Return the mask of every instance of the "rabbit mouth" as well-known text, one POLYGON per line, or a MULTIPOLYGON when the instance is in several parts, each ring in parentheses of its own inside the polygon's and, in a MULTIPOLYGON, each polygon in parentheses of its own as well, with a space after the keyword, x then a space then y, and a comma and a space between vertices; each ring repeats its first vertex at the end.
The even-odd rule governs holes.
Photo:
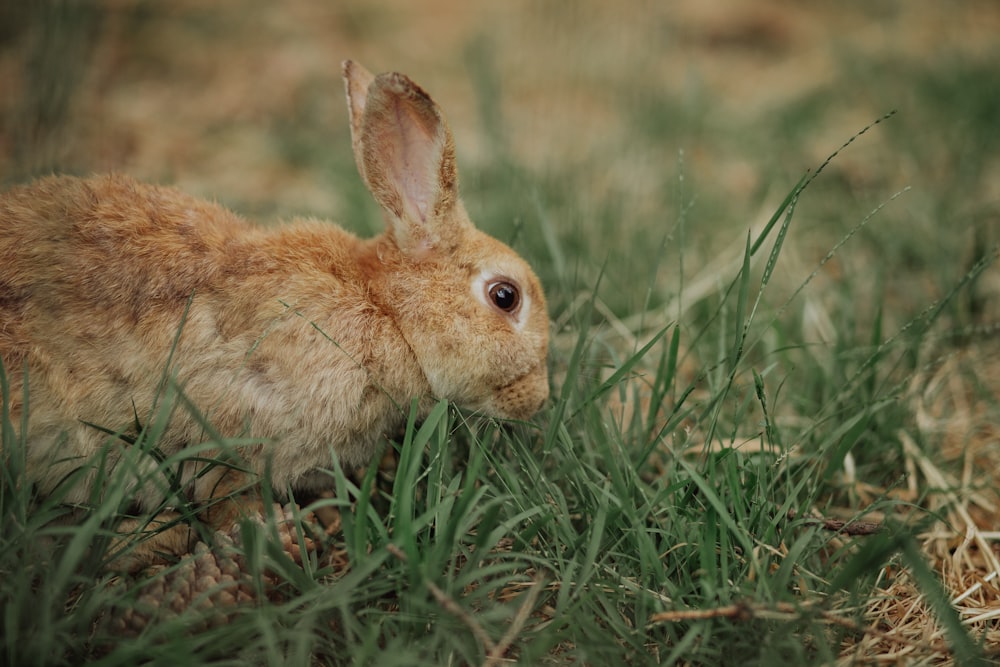
POLYGON ((540 364, 511 382, 499 388, 494 394, 487 411, 496 417, 523 420, 529 419, 541 409, 547 400, 549 392, 547 370, 545 364, 540 364))

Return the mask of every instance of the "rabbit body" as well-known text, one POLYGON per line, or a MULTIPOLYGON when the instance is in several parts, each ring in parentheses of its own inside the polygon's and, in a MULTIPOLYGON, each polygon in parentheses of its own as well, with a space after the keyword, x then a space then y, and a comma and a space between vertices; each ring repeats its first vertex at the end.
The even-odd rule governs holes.
MULTIPOLYGON (((332 454, 347 468, 369 463, 379 439, 404 425, 413 399, 424 413, 439 397, 493 417, 525 419, 538 410, 548 395, 546 363, 548 325, 543 292, 532 270, 510 248, 473 227, 459 199, 451 134, 438 108, 421 89, 399 73, 374 76, 350 61, 344 65, 355 154, 361 175, 386 214, 386 233, 364 240, 332 224, 303 220, 271 228, 255 227, 221 206, 191 197, 173 188, 144 185, 120 174, 90 178, 50 177, 0 194, 0 355, 10 382, 7 410, 16 429, 24 419, 23 387, 27 381, 26 475, 45 493, 100 453, 111 469, 130 448, 107 433, 134 433, 137 426, 170 417, 157 446, 166 456, 210 439, 204 424, 188 405, 163 388, 177 387, 219 435, 249 439, 240 454, 256 473, 269 473, 275 488, 316 488, 315 469, 332 467, 332 454)), ((136 501, 147 508, 162 500, 163 488, 146 482, 134 490, 136 501)), ((72 502, 92 498, 96 467, 65 495, 72 502)), ((196 501, 216 495, 218 479, 205 475, 187 490, 196 501)))
MULTIPOLYGON (((17 424, 22 367, 27 362, 30 397, 28 469, 46 491, 101 448, 109 437, 93 425, 128 432, 138 413, 145 423, 168 362, 185 394, 221 434, 281 439, 271 451, 274 481, 279 489, 326 461, 332 445, 346 468, 367 462, 377 438, 397 427, 411 397, 430 396, 430 387, 390 314, 371 300, 363 270, 378 247, 331 225, 302 223, 271 230, 253 228, 223 208, 190 198, 175 190, 141 185, 126 177, 112 176, 86 180, 51 178, 9 194, 2 203, 3 219, 16 221, 16 230, 4 229, 0 253, 5 267, 3 321, 0 349, 13 381, 12 412, 17 424)), ((188 409, 175 409, 168 429, 157 445, 167 455, 207 437, 188 409)), ((90 489, 81 484, 69 499, 84 502, 90 489)))

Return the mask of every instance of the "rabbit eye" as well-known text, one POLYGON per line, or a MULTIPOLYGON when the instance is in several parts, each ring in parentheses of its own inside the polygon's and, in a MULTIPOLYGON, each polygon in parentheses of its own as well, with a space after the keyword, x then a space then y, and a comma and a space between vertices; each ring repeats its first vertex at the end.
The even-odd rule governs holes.
POLYGON ((504 312, 511 313, 517 309, 520 303, 520 294, 517 287, 509 282, 499 281, 488 285, 488 292, 490 299, 495 306, 504 312))

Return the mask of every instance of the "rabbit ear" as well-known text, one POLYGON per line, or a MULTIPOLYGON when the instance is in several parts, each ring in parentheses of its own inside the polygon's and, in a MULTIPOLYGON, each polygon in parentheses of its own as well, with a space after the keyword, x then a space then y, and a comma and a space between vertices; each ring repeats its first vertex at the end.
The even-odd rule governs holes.
POLYGON ((454 145, 451 133, 438 107, 422 89, 401 73, 388 73, 373 77, 357 64, 347 62, 344 68, 349 103, 355 157, 363 177, 376 200, 390 216, 390 226, 398 246, 405 252, 416 254, 450 240, 459 233, 456 227, 468 224, 464 216, 449 216, 457 204, 458 189, 454 145))
POLYGON ((345 60, 342 64, 342 68, 345 85, 349 111, 352 145, 358 169, 365 183, 370 187, 365 170, 364 161, 362 157, 361 138, 362 134, 361 127, 368 90, 375 77, 369 71, 359 64, 350 60, 345 60))

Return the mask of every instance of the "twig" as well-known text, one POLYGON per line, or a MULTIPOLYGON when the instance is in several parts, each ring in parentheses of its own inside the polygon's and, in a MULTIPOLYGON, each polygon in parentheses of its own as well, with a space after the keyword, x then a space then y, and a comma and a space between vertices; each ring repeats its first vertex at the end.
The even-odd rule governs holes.
MULTIPOLYGON (((881 522, 849 521, 833 519, 829 519, 818 517, 806 517, 801 520, 808 525, 818 525, 827 530, 853 536, 866 535, 872 535, 880 532, 885 528, 881 522)), ((793 519, 797 518, 797 513, 793 510, 788 510, 787 515, 788 519, 793 519)))
POLYGON ((649 624, 666 623, 693 620, 703 620, 717 618, 730 618, 742 620, 749 620, 753 615, 753 609, 744 602, 722 607, 707 609, 694 609, 660 612, 652 615, 649 620, 649 624))
POLYGON ((883 530, 883 524, 879 522, 847 521, 831 519, 806 519, 805 523, 815 525, 821 525, 824 529, 853 536, 877 534, 883 530))
POLYGON ((492 667, 500 662, 507 650, 513 642, 527 621, 541 592, 545 589, 543 576, 537 572, 531 585, 508 630, 496 645, 488 653, 482 667, 492 667))
MULTIPOLYGON (((470 615, 453 599, 432 581, 425 578, 425 584, 436 601, 448 612, 468 627, 487 652, 488 656, 492 655, 497 645, 489 636, 479 623, 470 615)), ((385 549, 404 563, 409 562, 406 554, 394 544, 388 544, 385 549)))
MULTIPOLYGON (((493 667, 504 661, 504 656, 530 616, 540 594, 545 588, 542 574, 536 574, 522 603, 512 621, 511 625, 499 642, 494 642, 478 622, 453 599, 432 581, 425 578, 425 584, 436 601, 448 612, 468 627, 486 651, 486 658, 482 667, 493 667)), ((409 562, 406 555, 397 545, 389 544, 385 547, 390 553, 403 562, 409 562)))

